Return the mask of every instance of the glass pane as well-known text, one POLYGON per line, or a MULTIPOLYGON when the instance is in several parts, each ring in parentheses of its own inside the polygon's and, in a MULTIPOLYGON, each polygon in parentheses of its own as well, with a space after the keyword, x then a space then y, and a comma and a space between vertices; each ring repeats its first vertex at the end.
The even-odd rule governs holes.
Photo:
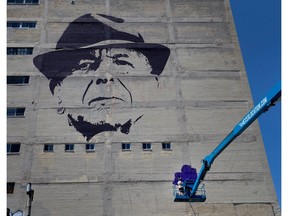
POLYGON ((7 108, 7 116, 16 116, 16 109, 14 108, 7 108))
POLYGON ((128 143, 122 143, 122 148, 123 150, 127 150, 128 149, 129 151, 130 147, 130 144, 128 143))
POLYGON ((13 48, 7 48, 7 55, 16 55, 17 54, 17 50, 13 48))
POLYGON ((32 54, 33 50, 32 48, 26 48, 26 54, 32 54))
POLYGON ((20 23, 18 22, 12 22, 11 24, 12 28, 19 28, 20 27, 20 23))
POLYGON ((66 144, 65 147, 65 151, 73 151, 74 149, 74 145, 72 144, 66 144))
POLYGON ((9 152, 20 152, 20 144, 12 144, 11 147, 11 151, 9 152))
POLYGON ((51 144, 45 144, 44 147, 44 151, 53 151, 53 145, 51 144))
POLYGON ((86 144, 86 150, 94 150, 94 144, 86 144))
POLYGON ((23 27, 21 28, 35 28, 36 24, 35 22, 23 22, 21 26, 23 27))
POLYGON ((15 182, 7 182, 7 193, 10 194, 14 193, 15 182))
POLYGON ((7 153, 11 152, 11 144, 7 144, 7 153))
POLYGON ((29 76, 7 76, 7 84, 25 84, 29 83, 29 76))
POLYGON ((25 108, 17 108, 16 112, 16 116, 24 116, 25 108))

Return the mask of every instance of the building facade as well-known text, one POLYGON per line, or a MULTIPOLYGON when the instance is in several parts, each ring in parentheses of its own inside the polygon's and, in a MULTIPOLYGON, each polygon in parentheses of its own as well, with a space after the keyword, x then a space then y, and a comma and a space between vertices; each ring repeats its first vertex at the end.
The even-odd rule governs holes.
POLYGON ((29 211, 27 204, 26 184, 30 182, 34 191, 31 214, 44 216, 61 215, 144 215, 270 215, 280 215, 277 201, 258 123, 252 125, 217 158, 205 179, 207 199, 204 203, 185 203, 173 202, 172 180, 185 163, 199 170, 201 166, 201 159, 211 152, 253 105, 247 78, 228 0, 143 0, 7 0, 7 6, 7 187, 7 207, 13 212, 19 211, 25 216, 29 211))

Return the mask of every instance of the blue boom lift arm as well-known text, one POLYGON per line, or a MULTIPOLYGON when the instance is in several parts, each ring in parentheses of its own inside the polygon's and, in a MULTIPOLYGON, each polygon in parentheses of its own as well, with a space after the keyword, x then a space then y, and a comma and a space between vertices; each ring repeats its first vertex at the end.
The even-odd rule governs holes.
POLYGON ((179 195, 175 196, 175 201, 201 202, 204 202, 206 199, 206 194, 198 195, 196 193, 198 189, 200 184, 204 179, 206 174, 210 169, 214 161, 221 152, 225 150, 228 145, 234 140, 254 122, 261 114, 265 112, 279 100, 281 96, 281 81, 268 93, 269 94, 265 97, 245 115, 245 116, 234 128, 220 144, 208 155, 202 160, 202 166, 196 180, 195 181, 184 182, 185 187, 189 189, 189 193, 184 195, 179 195))

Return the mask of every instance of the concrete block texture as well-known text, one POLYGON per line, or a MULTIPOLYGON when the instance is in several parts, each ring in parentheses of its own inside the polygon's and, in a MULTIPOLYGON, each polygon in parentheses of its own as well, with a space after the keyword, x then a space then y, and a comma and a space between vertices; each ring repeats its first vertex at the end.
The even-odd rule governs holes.
POLYGON ((38 5, 7 4, 7 21, 37 21, 35 29, 7 29, 7 47, 33 47, 32 55, 7 55, 7 76, 30 76, 29 84, 8 84, 7 89, 7 107, 26 107, 24 116, 7 118, 7 143, 21 143, 20 152, 7 155, 7 182, 15 182, 14 192, 7 195, 7 205, 13 212, 20 210, 27 214, 26 182, 31 182, 35 193, 32 205, 32 215, 51 216, 65 215, 140 216, 157 215, 218 216, 281 215, 273 185, 258 122, 254 123, 225 150, 215 161, 205 179, 207 199, 204 203, 173 202, 172 185, 175 173, 180 171, 184 164, 190 165, 199 171, 202 159, 211 152, 253 106, 246 73, 228 0, 73 0, 40 0, 38 5), (171 149, 163 149, 162 143, 171 143, 171 149), (53 151, 43 149, 46 144, 53 145, 53 151), (74 149, 67 151, 65 144, 74 144, 74 149), (151 149, 143 149, 143 143, 151 143, 151 149), (84 26, 93 26, 97 29, 86 30, 84 26), (131 145, 127 150, 122 147, 123 143, 131 145), (87 144, 94 144, 93 149, 88 149, 87 144), (70 29, 71 23, 78 28, 70 29), (84 18, 74 21, 85 14, 84 18))

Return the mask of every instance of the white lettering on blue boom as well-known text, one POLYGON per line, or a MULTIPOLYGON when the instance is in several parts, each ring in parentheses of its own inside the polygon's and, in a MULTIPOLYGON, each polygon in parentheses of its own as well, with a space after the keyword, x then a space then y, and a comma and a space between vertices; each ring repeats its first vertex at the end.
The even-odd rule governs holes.
POLYGON ((243 119, 239 124, 239 126, 243 127, 260 109, 265 105, 267 101, 267 97, 265 97, 258 105, 253 108, 254 109, 250 111, 243 119))

